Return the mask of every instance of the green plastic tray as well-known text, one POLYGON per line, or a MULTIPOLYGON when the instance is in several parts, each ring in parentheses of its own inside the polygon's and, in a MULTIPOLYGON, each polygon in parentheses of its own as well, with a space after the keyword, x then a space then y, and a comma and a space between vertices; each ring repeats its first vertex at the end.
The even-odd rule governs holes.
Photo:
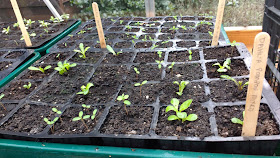
POLYGON ((0 81, 0 88, 1 88, 16 77, 17 76, 23 71, 26 69, 36 61, 41 58, 41 54, 38 52, 34 52, 33 54, 35 55, 29 60, 25 63, 23 64, 12 72, 6 77, 0 81))
POLYGON ((81 23, 81 21, 79 20, 71 26, 60 34, 54 38, 49 42, 43 46, 39 48, 35 49, 35 52, 37 52, 41 53, 42 57, 44 55, 46 50, 51 47, 55 44, 60 40, 69 34, 78 27, 81 23))

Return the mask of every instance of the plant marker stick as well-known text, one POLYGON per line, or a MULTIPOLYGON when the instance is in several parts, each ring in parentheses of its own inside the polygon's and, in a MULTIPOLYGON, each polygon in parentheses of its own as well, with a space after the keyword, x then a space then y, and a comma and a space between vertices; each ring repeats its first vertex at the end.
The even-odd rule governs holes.
POLYGON ((216 46, 218 45, 218 41, 220 34, 221 26, 223 18, 224 9, 225 5, 225 0, 219 0, 218 8, 217 13, 215 27, 213 35, 212 42, 211 46, 216 46))
POLYGON ((26 29, 23 21, 22 16, 19 9, 18 4, 16 0, 10 0, 11 3, 17 19, 20 28, 25 41, 27 47, 28 45, 28 47, 32 46, 32 44, 28 33, 26 29))
POLYGON ((101 48, 106 48, 106 44, 105 40, 104 35, 102 24, 99 11, 98 4, 95 2, 93 2, 92 5, 94 15, 97 29, 100 43, 101 48))
POLYGON ((268 54, 270 39, 270 35, 264 32, 260 32, 262 33, 257 34, 254 41, 253 54, 252 62, 251 66, 249 82, 247 96, 246 100, 245 113, 242 131, 242 136, 255 136, 257 123, 259 109, 262 91, 265 72, 268 54))

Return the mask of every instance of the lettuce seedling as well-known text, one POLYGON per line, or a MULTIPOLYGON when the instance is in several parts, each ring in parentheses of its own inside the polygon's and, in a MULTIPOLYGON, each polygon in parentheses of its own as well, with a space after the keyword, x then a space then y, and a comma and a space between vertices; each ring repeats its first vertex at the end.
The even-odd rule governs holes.
POLYGON ((31 87, 31 82, 28 82, 28 85, 23 85, 23 88, 30 89, 31 87))
POLYGON ((81 55, 79 55, 79 57, 85 59, 86 57, 86 55, 85 54, 88 49, 90 49, 90 47, 88 47, 84 48, 84 45, 85 44, 81 43, 79 45, 80 50, 76 50, 75 48, 74 52, 81 53, 81 55))
POLYGON ((229 58, 227 59, 226 60, 223 64, 223 67, 220 63, 216 63, 211 66, 219 66, 219 69, 217 69, 217 72, 228 72, 226 71, 231 69, 229 65, 231 64, 231 60, 229 58))
POLYGON ((2 33, 7 34, 9 34, 10 30, 10 26, 6 27, 8 28, 3 28, 2 33))
POLYGON ((157 53, 159 56, 160 59, 162 57, 162 53, 164 52, 159 51, 157 53))
MULTIPOLYGON (((0 102, 1 105, 4 109, 6 112, 6 108, 2 102, 0 102)), ((6 95, 2 93, 0 96, 0 100, 6 95)))
POLYGON ((152 50, 159 46, 160 45, 153 44, 151 48, 151 50, 152 50))
MULTIPOLYGON (((63 113, 55 108, 52 108, 52 111, 59 115, 63 113)), ((59 117, 61 122, 62 122, 62 118, 60 117, 59 117)))
POLYGON ((122 24, 124 21, 125 20, 120 20, 120 24, 122 24))
POLYGON ((92 106, 90 105, 82 104, 82 107, 88 109, 92 106))
MULTIPOLYGON (((235 117, 231 119, 231 122, 236 124, 240 124, 243 125, 243 121, 235 117)), ((245 112, 245 111, 243 111, 243 118, 244 120, 245 112)))
POLYGON ((117 97, 118 102, 119 101, 123 101, 125 110, 127 115, 128 115, 128 111, 126 107, 126 105, 131 105, 131 102, 128 100, 127 100, 129 97, 129 95, 122 94, 122 95, 117 97))
POLYGON ((26 25, 24 26, 31 27, 32 24, 36 22, 34 21, 33 21, 30 19, 29 18, 26 22, 26 25))
POLYGON ((44 118, 44 120, 51 128, 52 133, 54 133, 54 124, 59 118, 60 117, 56 117, 51 121, 50 121, 46 118, 44 118))
POLYGON ((46 66, 45 68, 42 68, 40 65, 38 68, 36 67, 31 66, 27 69, 35 71, 39 71, 43 73, 45 73, 45 71, 51 68, 51 65, 46 66))
POLYGON ((248 85, 249 83, 249 81, 248 81, 243 84, 243 81, 238 81, 238 82, 233 78, 227 75, 222 75, 219 77, 223 78, 228 79, 232 81, 237 85, 238 89, 238 90, 242 91, 244 87, 248 85))
POLYGON ((96 108, 93 112, 93 113, 91 117, 92 120, 94 120, 96 116, 97 110, 96 108))
POLYGON ((158 68, 161 69, 162 67, 162 65, 164 61, 162 60, 163 61, 156 60, 155 60, 157 64, 158 62, 158 68))
POLYGON ((87 83, 87 85, 86 86, 82 85, 81 88, 82 91, 81 91, 76 94, 80 94, 87 95, 89 93, 89 89, 93 86, 95 85, 92 83, 87 83))
POLYGON ((141 96, 141 89, 143 85, 147 83, 147 80, 145 80, 141 83, 135 83, 134 86, 138 87, 139 85, 140 89, 140 98, 141 96))
POLYGON ((179 29, 180 28, 176 28, 174 25, 173 27, 168 30, 173 30, 174 31, 179 29))
POLYGON ((176 115, 170 115, 168 118, 169 121, 176 120, 182 121, 183 124, 186 121, 194 121, 198 119, 196 118, 198 118, 196 114, 189 114, 188 116, 186 112, 182 112, 185 110, 191 105, 192 101, 192 99, 190 99, 181 104, 180 109, 179 106, 179 100, 175 98, 174 97, 171 101, 171 103, 172 105, 167 106, 166 109, 166 113, 170 111, 175 111, 176 113, 176 115))
POLYGON ((184 88, 185 88, 188 83, 189 85, 189 81, 182 81, 179 83, 178 81, 174 81, 173 84, 175 84, 179 85, 179 92, 176 92, 177 95, 182 96, 184 88))
POLYGON ((107 50, 113 54, 115 56, 117 56, 123 52, 121 51, 120 51, 116 53, 110 45, 106 45, 107 50))
POLYGON ((189 60, 192 60, 192 51, 190 50, 188 50, 189 56, 189 60))
POLYGON ((138 78, 138 76, 140 73, 140 71, 135 67, 134 66, 134 70, 136 74, 136 78, 138 78))
POLYGON ((88 131, 89 129, 84 120, 90 118, 90 115, 84 115, 83 117, 83 111, 80 111, 78 117, 73 118, 72 121, 77 121, 81 120, 83 124, 84 124, 87 129, 88 131))
POLYGON ((48 22, 44 22, 44 20, 39 20, 40 26, 41 27, 42 27, 48 28, 48 24, 49 25, 51 24, 48 22))
POLYGON ((70 68, 70 67, 74 67, 78 64, 75 63, 71 64, 69 63, 65 60, 63 64, 60 60, 57 64, 59 66, 54 69, 60 72, 58 73, 61 75, 62 75, 67 72, 70 68))

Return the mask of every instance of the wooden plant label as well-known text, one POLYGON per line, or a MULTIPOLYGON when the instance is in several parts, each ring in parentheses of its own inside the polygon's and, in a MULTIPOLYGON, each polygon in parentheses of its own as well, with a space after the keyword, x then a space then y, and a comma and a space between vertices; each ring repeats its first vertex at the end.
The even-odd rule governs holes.
POLYGON ((223 18, 224 9, 225 5, 225 0, 219 0, 218 8, 217 13, 215 26, 213 35, 212 42, 211 46, 216 46, 218 45, 218 41, 220 34, 221 26, 223 18))
POLYGON ((10 0, 15 14, 18 22, 19 24, 20 29, 24 38, 26 45, 27 46, 29 47, 33 45, 32 44, 28 33, 25 27, 25 25, 23 21, 22 16, 19 9, 18 4, 16 0, 10 0))
POLYGON ((266 68, 268 54, 270 39, 270 35, 264 32, 260 32, 262 33, 257 34, 254 41, 253 51, 253 55, 251 67, 250 74, 248 89, 246 101, 244 121, 243 120, 242 136, 255 136, 257 123, 259 109, 262 91, 265 72, 266 68))
POLYGON ((102 24, 99 11, 98 5, 95 1, 94 3, 93 1, 92 6, 95 19, 95 21, 98 33, 100 44, 101 48, 106 48, 106 44, 105 40, 104 35, 102 24))

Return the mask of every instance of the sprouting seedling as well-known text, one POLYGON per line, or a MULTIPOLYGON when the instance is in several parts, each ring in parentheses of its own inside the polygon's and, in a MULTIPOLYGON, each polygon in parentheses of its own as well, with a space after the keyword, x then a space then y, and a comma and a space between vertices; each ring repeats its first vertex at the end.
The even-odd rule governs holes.
POLYGON ((117 56, 123 52, 121 51, 120 51, 116 53, 110 45, 106 45, 107 50, 113 54, 115 56, 117 56))
POLYGON ((54 69, 60 72, 58 73, 61 75, 62 75, 67 72, 70 68, 70 67, 74 67, 78 64, 75 63, 71 64, 66 61, 66 60, 62 63, 60 60, 57 64, 59 66, 54 69))
MULTIPOLYGON (((52 108, 52 111, 59 115, 63 114, 62 113, 61 111, 56 108, 52 108)), ((60 117, 59 117, 61 122, 62 122, 62 118, 60 117)))
POLYGON ((111 20, 112 22, 116 22, 116 20, 112 19, 111 20))
POLYGON ((144 23, 142 23, 138 21, 138 22, 133 25, 139 26, 143 24, 144 23))
POLYGON ((208 30, 208 34, 212 37, 213 37, 213 32, 209 31, 208 30))
MULTIPOLYGON (((35 37, 36 35, 36 33, 34 32, 30 34, 28 33, 30 37, 35 37)), ((24 40, 24 39, 23 35, 20 40, 24 40)))
POLYGON ((145 29, 144 28, 140 28, 141 31, 145 31, 145 29))
POLYGON ((149 36, 149 37, 150 42, 151 41, 155 41, 156 40, 151 38, 153 37, 149 36))
POLYGON ((132 29, 132 27, 128 25, 127 25, 124 27, 130 30, 132 29))
POLYGON ((165 44, 169 42, 170 41, 162 41, 161 44, 165 44))
POLYGON ((153 44, 151 48, 151 50, 152 50, 159 46, 160 45, 153 44))
POLYGON ((173 30, 174 31, 179 29, 180 28, 176 28, 174 25, 173 27, 168 30, 173 30))
POLYGON ((138 78, 138 76, 140 73, 140 71, 135 67, 134 66, 134 70, 136 74, 136 78, 138 78))
POLYGON ((131 102, 128 100, 127 100, 129 97, 129 95, 122 94, 122 95, 117 97, 118 102, 119 101, 123 101, 124 105, 124 109, 125 109, 127 115, 128 115, 128 111, 126 107, 126 105, 131 105, 131 102))
POLYGON ((146 34, 142 40, 143 41, 147 41, 147 36, 146 34))
POLYGON ((7 34, 9 34, 10 30, 10 26, 6 27, 8 28, 3 28, 2 33, 7 34))
MULTIPOLYGON (((240 124, 243 125, 243 121, 235 117, 231 119, 231 122, 236 124, 240 124)), ((245 116, 245 111, 243 111, 243 120, 245 116)))
POLYGON ((120 24, 122 24, 124 21, 125 20, 120 20, 120 24))
POLYGON ((172 16, 175 20, 176 22, 177 20, 177 16, 172 16))
POLYGON ((82 107, 86 109, 88 109, 92 106, 90 105, 82 104, 82 107))
POLYGON ((87 95, 89 93, 89 89, 93 86, 95 85, 92 83, 87 83, 87 85, 86 86, 82 85, 81 88, 82 91, 81 91, 76 94, 80 94, 87 95))
POLYGON ((63 14, 62 13, 61 18, 66 20, 66 21, 70 18, 70 14, 63 14))
POLYGON ((42 27, 48 28, 48 24, 49 25, 51 24, 48 22, 44 22, 44 20, 39 20, 40 26, 41 27, 42 27))
POLYGON ((232 43, 228 43, 226 44, 230 44, 232 48, 232 54, 234 50, 234 46, 237 46, 241 44, 236 43, 235 39, 232 43))
POLYGON ((187 113, 182 111, 186 110, 191 104, 192 103, 192 99, 190 99, 184 102, 180 105, 180 109, 179 106, 179 100, 175 98, 171 99, 171 105, 167 106, 165 112, 166 110, 166 113, 170 111, 172 111, 176 112, 176 115, 170 115, 168 118, 169 121, 177 120, 182 121, 183 124, 186 121, 194 121, 198 119, 196 118, 198 118, 196 114, 191 114, 187 115, 187 113))
POLYGON ((27 85, 23 85, 23 88, 25 88, 29 90, 30 89, 32 84, 31 85, 31 81, 30 83, 29 81, 27 85))
POLYGON ((227 60, 223 63, 223 67, 220 63, 216 63, 211 66, 219 66, 219 69, 217 69, 217 72, 228 72, 226 71, 231 69, 229 65, 230 65, 231 61, 229 57, 228 59, 225 59, 227 60))
POLYGON ((147 83, 147 80, 145 80, 141 83, 135 83, 134 86, 138 87, 139 85, 140 89, 140 98, 141 96, 141 90, 143 85, 147 83))
POLYGON ((44 118, 44 120, 51 128, 52 133, 54 133, 54 124, 59 118, 60 117, 56 117, 51 121, 50 121, 46 118, 44 118))
POLYGON ((94 120, 96 116, 97 110, 96 108, 93 112, 93 113, 91 117, 92 120, 94 120))
POLYGON ((31 27, 32 24, 36 22, 34 21, 33 21, 30 19, 29 18, 26 22, 26 26, 29 27, 31 27))
POLYGON ((188 83, 189 85, 189 81, 182 81, 179 83, 178 81, 174 81, 173 84, 175 84, 179 85, 179 92, 176 92, 177 95, 182 96, 184 88, 185 88, 188 83))
POLYGON ((192 51, 190 50, 188 50, 189 56, 188 55, 190 61, 191 59, 192 61, 192 51))
POLYGON ((41 71, 39 72, 45 73, 45 71, 51 68, 51 65, 49 65, 44 68, 40 67, 42 66, 37 67, 31 66, 27 69, 31 70, 36 71, 41 71))
POLYGON ((159 51, 157 53, 159 56, 160 59, 162 57, 162 53, 164 52, 159 51))
POLYGON ((13 27, 17 28, 16 27, 20 28, 19 27, 19 23, 17 23, 19 22, 15 23, 14 22, 13 27))
POLYGON ((249 83, 249 81, 248 81, 243 84, 243 81, 238 81, 238 82, 233 78, 227 75, 221 75, 221 79, 222 78, 228 79, 232 81, 237 85, 238 89, 238 90, 242 91, 244 87, 248 85, 249 83))
POLYGON ((83 30, 81 30, 76 34, 81 35, 79 34, 83 34, 87 31, 83 30))
POLYGON ((161 70, 162 66, 162 65, 164 61, 162 60, 163 61, 156 60, 155 60, 157 64, 158 62, 158 67, 161 71, 162 69, 161 70))
POLYGON ((171 70, 171 76, 173 73, 173 68, 175 64, 175 62, 172 62, 170 66, 167 67, 171 70))
POLYGON ((183 30, 187 30, 186 26, 182 25, 181 27, 183 30))
MULTIPOLYGON (((1 105, 6 112, 6 108, 2 102, 0 102, 1 105)), ((6 95, 2 93, 0 96, 0 100, 6 95)))
POLYGON ((84 115, 83 117, 83 111, 80 111, 78 117, 73 118, 72 121, 77 121, 81 120, 82 122, 85 126, 88 131, 89 129, 84 120, 90 118, 90 115, 84 115))
MULTIPOLYGON (((48 29, 44 29, 44 30, 48 35, 49 30, 48 29)), ((40 36, 41 36, 41 35, 40 34, 40 36)))
POLYGON ((131 38, 137 39, 139 38, 135 35, 134 35, 130 37, 133 37, 131 38))
POLYGON ((80 50, 75 49, 74 52, 80 53, 82 55, 79 55, 79 57, 85 59, 86 57, 86 55, 85 54, 88 49, 90 49, 90 47, 88 47, 84 48, 84 44, 82 43, 81 43, 79 45, 80 50))

